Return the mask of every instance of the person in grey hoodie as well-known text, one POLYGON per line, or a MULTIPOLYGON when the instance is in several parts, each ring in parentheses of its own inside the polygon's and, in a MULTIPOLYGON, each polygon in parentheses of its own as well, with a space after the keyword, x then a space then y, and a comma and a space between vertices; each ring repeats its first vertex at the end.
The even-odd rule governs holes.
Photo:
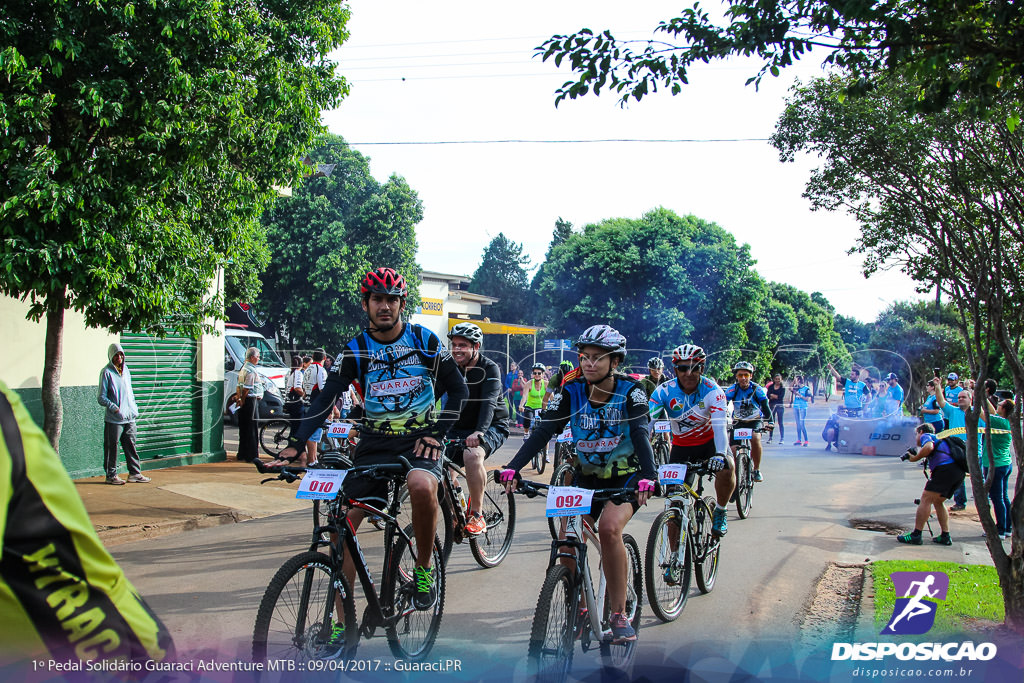
POLYGON ((142 474, 140 460, 136 446, 136 420, 139 414, 132 387, 130 370, 126 367, 124 350, 119 343, 112 343, 108 349, 109 362, 101 371, 99 379, 98 403, 105 408, 104 445, 104 467, 107 484, 122 485, 127 483, 117 475, 118 442, 123 449, 129 474, 127 482, 138 483, 146 483, 152 480, 142 474))

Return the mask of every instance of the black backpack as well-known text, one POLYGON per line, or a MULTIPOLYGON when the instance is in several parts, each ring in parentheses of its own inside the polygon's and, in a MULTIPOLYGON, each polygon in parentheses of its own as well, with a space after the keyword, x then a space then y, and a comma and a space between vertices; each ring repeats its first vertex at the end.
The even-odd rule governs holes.
POLYGON ((942 439, 939 443, 945 443, 954 464, 965 473, 969 471, 968 466, 965 441, 961 438, 956 436, 952 436, 942 439))

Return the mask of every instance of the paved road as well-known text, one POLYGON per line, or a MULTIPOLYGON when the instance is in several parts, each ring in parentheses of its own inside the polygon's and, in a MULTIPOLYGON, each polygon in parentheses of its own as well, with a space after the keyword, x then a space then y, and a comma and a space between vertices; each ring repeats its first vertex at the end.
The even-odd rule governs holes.
MULTIPOLYGON (((779 643, 788 648, 800 637, 800 623, 819 576, 830 561, 854 563, 908 556, 964 562, 989 562, 978 525, 966 515, 955 519, 953 548, 927 545, 913 549, 898 545, 891 535, 851 528, 849 519, 862 518, 907 525, 924 482, 919 469, 893 458, 827 454, 818 448, 768 447, 764 469, 766 481, 756 487, 752 517, 741 521, 730 511, 730 530, 723 545, 720 574, 714 592, 704 597, 694 591, 683 615, 673 624, 660 624, 646 607, 641 630, 640 660, 649 663, 670 660, 685 646, 687 661, 694 661, 693 642, 700 633, 704 657, 725 657, 734 663, 749 651, 750 643, 779 643)), ((267 582, 286 558, 305 549, 311 524, 308 512, 303 511, 114 547, 114 554, 138 589, 168 625, 181 649, 193 653, 209 650, 229 659, 246 659, 256 609, 267 582)), ((505 657, 524 658, 529 629, 547 558, 548 538, 541 500, 519 499, 517 536, 511 553, 502 565, 489 571, 478 568, 467 547, 455 547, 448 571, 448 595, 441 635, 435 650, 438 658, 459 657, 482 666, 505 657)), ((644 549, 649 525, 662 506, 658 501, 638 513, 627 529, 644 549)), ((379 532, 361 535, 372 566, 379 566, 379 532)), ((386 642, 382 638, 362 646, 360 655, 388 657, 386 642)), ((576 673, 596 663, 595 653, 577 656, 576 673)), ((508 447, 494 456, 495 463, 505 462, 512 452, 508 447)))

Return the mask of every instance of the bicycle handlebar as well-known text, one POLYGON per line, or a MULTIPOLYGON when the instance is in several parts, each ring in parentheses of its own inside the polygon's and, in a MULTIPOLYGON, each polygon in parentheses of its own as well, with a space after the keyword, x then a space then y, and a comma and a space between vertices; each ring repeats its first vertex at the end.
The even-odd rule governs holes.
MULTIPOLYGON (((635 488, 605 488, 593 490, 593 501, 598 502, 606 502, 622 503, 636 501, 637 493, 635 488)), ((551 488, 552 484, 520 479, 515 492, 533 498, 540 495, 541 491, 551 488)))
MULTIPOLYGON (((405 456, 398 456, 398 462, 349 467, 347 472, 367 475, 373 478, 391 478, 398 474, 403 474, 414 468, 405 456)), ((263 480, 261 484, 270 481, 283 480, 290 484, 299 479, 301 475, 307 472, 310 468, 305 467, 283 466, 267 467, 261 460, 257 459, 252 462, 260 474, 277 474, 277 476, 263 480)))

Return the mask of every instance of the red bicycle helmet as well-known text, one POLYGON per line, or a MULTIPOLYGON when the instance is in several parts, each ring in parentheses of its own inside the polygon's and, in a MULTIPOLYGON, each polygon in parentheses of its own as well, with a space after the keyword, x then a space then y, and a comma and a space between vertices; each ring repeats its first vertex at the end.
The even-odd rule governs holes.
POLYGON ((366 297, 373 293, 378 293, 388 295, 395 295, 403 298, 407 297, 408 287, 404 277, 391 268, 382 267, 366 274, 360 284, 360 292, 362 296, 366 297))

